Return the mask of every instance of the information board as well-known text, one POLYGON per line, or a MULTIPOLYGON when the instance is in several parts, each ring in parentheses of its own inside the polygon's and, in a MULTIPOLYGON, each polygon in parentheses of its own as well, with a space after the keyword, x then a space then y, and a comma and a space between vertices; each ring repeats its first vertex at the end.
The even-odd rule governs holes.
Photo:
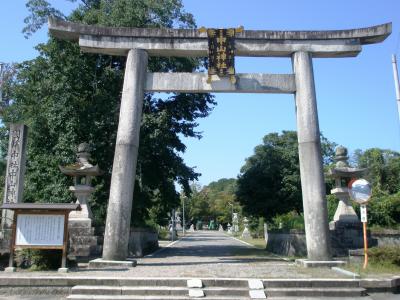
POLYGON ((18 214, 16 228, 16 239, 15 246, 63 246, 64 230, 64 215, 35 214, 18 214))

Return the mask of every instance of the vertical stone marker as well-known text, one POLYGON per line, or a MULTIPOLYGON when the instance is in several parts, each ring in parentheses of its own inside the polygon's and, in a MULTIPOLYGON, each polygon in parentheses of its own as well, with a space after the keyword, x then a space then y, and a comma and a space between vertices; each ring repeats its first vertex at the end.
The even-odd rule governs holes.
POLYGON ((305 227, 308 255, 308 259, 312 261, 317 260, 327 261, 331 260, 330 247, 330 239, 328 223, 328 218, 324 177, 322 161, 320 136, 314 78, 312 60, 311 54, 307 52, 295 52, 292 58, 296 84, 296 89, 295 100, 296 104, 297 126, 301 182, 303 201, 305 227))
MULTIPOLYGON (((26 154, 27 126, 22 124, 10 124, 9 145, 8 149, 7 164, 5 183, 5 189, 3 203, 21 203, 23 199, 24 176, 25 172, 26 154)), ((12 220, 13 212, 5 209, 2 214, 2 228, 9 228, 12 224, 12 220)))
POLYGON ((144 90, 147 70, 148 56, 146 51, 138 49, 131 49, 128 54, 127 58, 121 103, 119 121, 111 181, 110 194, 108 205, 103 250, 103 260, 123 261, 127 258, 132 205, 139 141, 140 126, 142 115, 142 109, 144 97, 144 90))

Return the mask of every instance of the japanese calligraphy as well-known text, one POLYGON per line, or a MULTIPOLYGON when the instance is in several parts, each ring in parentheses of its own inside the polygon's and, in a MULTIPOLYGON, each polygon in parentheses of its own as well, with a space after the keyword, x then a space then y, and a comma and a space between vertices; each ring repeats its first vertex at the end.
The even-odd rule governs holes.
POLYGON ((9 147, 6 180, 5 192, 4 199, 4 203, 16 203, 20 201, 21 195, 19 195, 20 186, 24 184, 21 179, 21 174, 24 168, 21 164, 25 161, 23 156, 26 155, 23 153, 24 141, 24 135, 26 128, 24 125, 16 124, 11 124, 10 133, 9 147))
POLYGON ((207 32, 208 40, 208 78, 207 82, 211 83, 212 75, 225 76, 229 76, 231 81, 233 84, 236 82, 234 61, 235 55, 235 51, 234 38, 236 33, 241 31, 244 29, 241 27, 237 29, 229 28, 231 29, 209 29, 201 28, 200 31, 203 32, 207 32))

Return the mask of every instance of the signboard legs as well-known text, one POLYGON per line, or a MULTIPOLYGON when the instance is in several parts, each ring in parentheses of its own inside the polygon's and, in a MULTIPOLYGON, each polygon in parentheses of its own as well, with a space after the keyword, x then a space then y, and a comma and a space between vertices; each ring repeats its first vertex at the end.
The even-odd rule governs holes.
POLYGON ((67 258, 68 240, 68 222, 69 212, 66 212, 64 216, 64 236, 62 254, 62 260, 61 267, 59 270, 59 272, 67 272, 66 263, 67 258))
POLYGON ((15 272, 15 268, 13 267, 14 259, 14 250, 16 235, 16 229, 17 217, 17 213, 14 213, 13 216, 12 230, 12 234, 10 242, 10 250, 9 263, 9 267, 7 268, 5 268, 5 272, 15 272))

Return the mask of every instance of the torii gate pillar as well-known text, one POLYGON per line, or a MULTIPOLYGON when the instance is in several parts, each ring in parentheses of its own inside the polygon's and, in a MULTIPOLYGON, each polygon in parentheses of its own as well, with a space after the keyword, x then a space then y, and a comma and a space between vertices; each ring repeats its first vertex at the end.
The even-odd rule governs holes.
POLYGON ((130 230, 132 203, 136 170, 139 142, 140 126, 142 115, 142 109, 144 97, 144 92, 148 60, 148 56, 146 51, 138 49, 131 49, 128 53, 126 63, 119 119, 112 174, 109 201, 108 205, 103 248, 103 260, 121 261, 126 259, 128 255, 128 247, 130 230))
POLYGON ((329 227, 328 226, 326 195, 323 169, 317 106, 312 60, 311 54, 307 52, 295 52, 292 57, 293 67, 296 85, 296 91, 295 95, 299 156, 305 227, 308 257, 312 261, 326 261, 331 260, 329 227))

